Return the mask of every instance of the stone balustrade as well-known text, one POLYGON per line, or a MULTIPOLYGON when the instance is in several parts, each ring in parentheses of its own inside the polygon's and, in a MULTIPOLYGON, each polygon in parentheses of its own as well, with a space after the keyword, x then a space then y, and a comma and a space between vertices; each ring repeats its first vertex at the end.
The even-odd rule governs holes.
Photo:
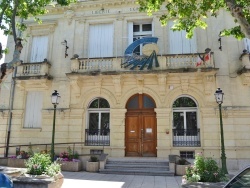
POLYGON ((17 72, 16 76, 18 77, 23 76, 42 76, 49 75, 49 69, 51 65, 47 62, 40 62, 38 63, 24 63, 18 66, 17 68, 17 72))
MULTIPOLYGON (((171 69, 192 68, 196 69, 209 68, 213 68, 215 67, 213 59, 213 53, 209 53, 207 54, 203 53, 201 54, 180 54, 166 55, 162 55, 157 57, 160 65, 160 69, 171 69)), ((71 71, 74 72, 82 72, 97 71, 95 70, 102 71, 120 71, 129 70, 129 68, 125 68, 124 66, 121 66, 125 58, 121 57, 116 57, 118 58, 79 58, 71 59, 71 71)), ((155 69, 155 67, 152 68, 155 69)))

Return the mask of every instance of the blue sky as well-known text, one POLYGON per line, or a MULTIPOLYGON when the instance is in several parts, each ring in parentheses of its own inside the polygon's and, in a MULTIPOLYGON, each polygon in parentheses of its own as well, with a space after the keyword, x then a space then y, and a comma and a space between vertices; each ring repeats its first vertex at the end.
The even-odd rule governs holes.
MULTIPOLYGON (((3 49, 7 48, 6 47, 7 37, 4 35, 3 34, 2 30, 0 30, 0 41, 2 44, 3 49)), ((4 63, 4 55, 3 57, 0 61, 0 64, 4 63)))

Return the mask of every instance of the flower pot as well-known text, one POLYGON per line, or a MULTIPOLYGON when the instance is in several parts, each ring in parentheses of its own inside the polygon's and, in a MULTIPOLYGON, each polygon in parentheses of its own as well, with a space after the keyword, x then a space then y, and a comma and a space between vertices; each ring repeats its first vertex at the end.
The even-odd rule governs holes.
POLYGON ((76 162, 70 161, 58 161, 59 164, 61 164, 61 170, 64 171, 69 171, 74 172, 81 171, 82 167, 81 169, 82 166, 81 161, 76 162))
POLYGON ((62 186, 64 178, 62 174, 60 173, 59 173, 54 177, 50 177, 42 175, 38 176, 26 174, 26 175, 21 176, 13 178, 12 177, 13 183, 15 188, 24 188, 22 187, 29 188, 58 188, 62 186))
POLYGON ((91 162, 87 161, 86 164, 86 171, 89 172, 98 172, 99 170, 99 162, 91 162))
POLYGON ((189 165, 190 167, 190 164, 186 165, 182 165, 176 164, 176 170, 175 171, 176 175, 182 176, 186 174, 186 169, 189 165))
POLYGON ((11 158, 8 158, 8 162, 7 166, 10 167, 25 168, 25 161, 26 159, 11 158))

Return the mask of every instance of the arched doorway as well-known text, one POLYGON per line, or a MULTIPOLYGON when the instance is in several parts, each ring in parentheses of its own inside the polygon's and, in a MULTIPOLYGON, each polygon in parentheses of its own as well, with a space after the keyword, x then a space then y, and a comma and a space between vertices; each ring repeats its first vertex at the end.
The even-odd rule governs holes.
POLYGON ((154 100, 149 96, 145 94, 136 94, 129 99, 126 105, 127 111, 126 115, 125 128, 125 145, 126 147, 125 152, 125 156, 131 156, 152 157, 156 157, 157 134, 156 117, 156 113, 153 111, 156 106, 154 100))

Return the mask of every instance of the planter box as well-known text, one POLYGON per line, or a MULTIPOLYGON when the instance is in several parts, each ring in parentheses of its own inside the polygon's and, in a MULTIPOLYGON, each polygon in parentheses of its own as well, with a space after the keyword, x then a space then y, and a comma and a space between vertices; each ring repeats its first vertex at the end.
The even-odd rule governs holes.
POLYGON ((60 173, 54 178, 50 177, 38 176, 31 175, 16 177, 17 178, 12 178, 13 183, 15 188, 52 188, 58 188, 62 186, 64 178, 62 174, 60 173))
POLYGON ((89 172, 99 172, 99 162, 92 162, 86 161, 86 171, 89 172))
POLYGON ((25 160, 28 160, 26 159, 22 159, 12 158, 8 158, 8 161, 7 166, 11 167, 24 168, 25 168, 25 160))
POLYGON ((61 170, 64 171, 69 171, 74 172, 81 171, 82 167, 81 169, 82 166, 81 161, 77 162, 67 161, 58 161, 59 164, 61 164, 61 170))
POLYGON ((186 167, 190 166, 190 164, 186 165, 180 165, 176 164, 176 170, 175 171, 176 175, 182 176, 186 174, 186 167))

